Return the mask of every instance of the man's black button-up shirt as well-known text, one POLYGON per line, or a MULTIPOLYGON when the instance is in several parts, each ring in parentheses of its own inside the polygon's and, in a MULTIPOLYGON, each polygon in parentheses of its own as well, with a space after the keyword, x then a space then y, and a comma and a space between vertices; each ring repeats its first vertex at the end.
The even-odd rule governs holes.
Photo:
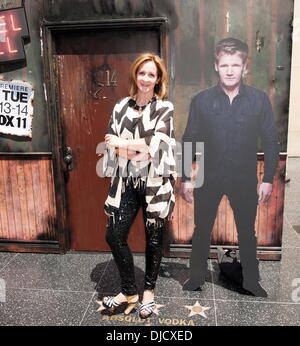
MULTIPOLYGON (((187 142, 193 142, 193 152, 191 158, 195 158, 195 142, 204 142, 204 183, 213 182, 217 179, 232 179, 236 181, 257 181, 257 148, 258 138, 261 137, 264 154, 264 173, 263 182, 272 183, 279 157, 279 148, 277 136, 277 131, 271 104, 266 93, 248 85, 242 84, 238 94, 231 103, 220 84, 199 93, 192 99, 188 121, 182 140, 183 144, 187 142)), ((184 168, 182 182, 190 178, 190 171, 184 168)), ((192 166, 190 161, 186 154, 183 158, 187 165, 192 166)))

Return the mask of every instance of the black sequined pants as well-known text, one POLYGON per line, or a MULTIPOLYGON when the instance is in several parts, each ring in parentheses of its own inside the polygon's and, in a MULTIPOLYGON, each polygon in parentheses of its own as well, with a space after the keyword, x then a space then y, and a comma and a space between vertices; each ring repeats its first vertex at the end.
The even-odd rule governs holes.
POLYGON ((155 288, 157 278, 162 257, 163 245, 163 234, 166 230, 166 225, 162 226, 146 225, 146 214, 145 191, 143 187, 136 187, 130 178, 125 190, 122 194, 120 206, 118 211, 113 217, 109 217, 106 236, 106 240, 110 247, 121 277, 121 292, 126 295, 132 295, 137 294, 137 288, 135 278, 133 257, 130 249, 128 245, 127 240, 130 228, 141 206, 143 211, 146 240, 145 258, 146 260, 144 283, 144 289, 150 290, 155 288))

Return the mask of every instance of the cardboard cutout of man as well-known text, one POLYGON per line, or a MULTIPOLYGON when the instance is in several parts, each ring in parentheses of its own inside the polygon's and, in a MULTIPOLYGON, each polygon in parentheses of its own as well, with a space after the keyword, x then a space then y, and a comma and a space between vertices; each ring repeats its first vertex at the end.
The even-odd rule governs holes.
POLYGON ((191 166, 187 157, 183 156, 184 167, 181 188, 182 198, 191 203, 194 199, 195 221, 195 228, 192 240, 192 251, 190 263, 190 276, 183 286, 183 290, 196 290, 204 284, 207 270, 207 259, 209 254, 211 233, 213 227, 219 204, 224 194, 228 196, 234 215, 238 236, 243 278, 243 288, 256 296, 266 297, 267 293, 259 283, 259 269, 257 257, 257 241, 254 227, 256 218, 257 204, 265 203, 269 200, 272 190, 273 179, 278 162, 279 154, 279 148, 277 138, 277 131, 271 104, 266 93, 242 82, 242 77, 247 67, 248 47, 246 43, 233 38, 227 38, 218 42, 215 48, 215 69, 220 77, 218 84, 195 95, 192 100, 187 125, 182 140, 183 144, 192 143, 193 150, 191 158, 195 158, 195 148, 197 142, 204 142, 204 182, 201 188, 195 188, 190 178, 191 166), (264 153, 264 174, 262 182, 257 193, 257 140, 261 137, 264 153))

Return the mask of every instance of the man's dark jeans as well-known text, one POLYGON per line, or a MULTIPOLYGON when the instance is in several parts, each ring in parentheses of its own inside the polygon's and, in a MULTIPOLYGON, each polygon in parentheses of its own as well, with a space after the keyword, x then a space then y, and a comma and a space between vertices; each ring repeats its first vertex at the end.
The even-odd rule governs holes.
POLYGON ((219 204, 224 194, 228 197, 233 211, 238 234, 240 257, 243 270, 243 279, 249 282, 254 282, 259 280, 258 263, 256 256, 257 242, 254 226, 256 217, 258 197, 256 184, 250 183, 242 183, 236 184, 235 182, 225 181, 221 178, 220 180, 210 184, 194 190, 194 204, 195 228, 192 240, 192 245, 191 268, 190 277, 191 281, 203 286, 205 276, 207 269, 207 259, 209 254, 211 234, 214 224, 219 204))

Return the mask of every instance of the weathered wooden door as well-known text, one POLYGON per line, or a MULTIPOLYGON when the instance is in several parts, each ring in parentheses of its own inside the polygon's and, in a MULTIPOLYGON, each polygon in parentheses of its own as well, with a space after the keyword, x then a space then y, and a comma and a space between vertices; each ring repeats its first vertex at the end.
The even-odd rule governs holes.
MULTIPOLYGON (((105 240, 105 235, 107 219, 103 209, 109 186, 110 178, 100 178, 96 173, 96 166, 99 158, 96 154, 97 145, 104 140, 106 129, 113 107, 117 100, 128 95, 129 79, 129 67, 138 54, 145 51, 160 53, 160 35, 159 30, 150 29, 134 29, 120 28, 62 31, 55 34, 56 53, 55 58, 57 74, 60 115, 61 119, 65 156, 71 156, 73 161, 65 166, 65 175, 68 210, 68 223, 72 250, 101 251, 110 250, 105 240)), ((144 234, 141 210, 131 230, 129 241, 132 251, 144 251, 144 234)))

